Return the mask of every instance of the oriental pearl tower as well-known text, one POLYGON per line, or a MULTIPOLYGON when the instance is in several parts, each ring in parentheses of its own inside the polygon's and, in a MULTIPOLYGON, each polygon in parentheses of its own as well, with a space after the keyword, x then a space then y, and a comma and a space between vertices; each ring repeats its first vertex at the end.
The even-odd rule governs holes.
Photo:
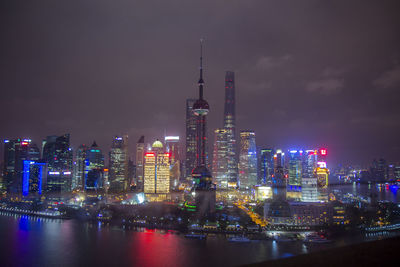
POLYGON ((196 117, 196 141, 197 145, 196 156, 197 161, 195 167, 192 172, 192 176, 194 183, 193 191, 194 191, 195 198, 198 214, 203 217, 203 216, 212 217, 215 211, 215 184, 212 183, 212 177, 210 172, 207 168, 206 163, 206 117, 209 111, 209 104, 203 97, 203 85, 204 87, 202 60, 203 41, 201 38, 200 43, 200 78, 198 82, 199 88, 199 99, 194 104, 192 110, 196 117))

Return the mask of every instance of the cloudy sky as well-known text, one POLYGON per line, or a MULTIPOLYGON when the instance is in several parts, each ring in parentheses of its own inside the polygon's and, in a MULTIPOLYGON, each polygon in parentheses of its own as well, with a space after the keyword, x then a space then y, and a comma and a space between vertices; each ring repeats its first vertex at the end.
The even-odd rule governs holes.
POLYGON ((258 145, 262 147, 290 148, 295 147, 328 147, 332 163, 346 162, 367 163, 377 156, 400 162, 400 4, 398 0, 361 1, 281 0, 205 0, 201 1, 181 0, 151 0, 145 1, 123 0, 53 0, 19 1, 0 1, 0 113, 0 138, 30 137, 38 143, 47 135, 70 133, 74 146, 95 140, 104 150, 108 150, 113 135, 125 133, 129 134, 132 148, 140 135, 145 134, 148 141, 162 137, 164 133, 185 136, 185 99, 197 96, 199 38, 205 37, 205 97, 210 102, 209 130, 223 126, 224 74, 228 69, 236 72, 237 114, 237 129, 253 129, 256 133, 258 145))

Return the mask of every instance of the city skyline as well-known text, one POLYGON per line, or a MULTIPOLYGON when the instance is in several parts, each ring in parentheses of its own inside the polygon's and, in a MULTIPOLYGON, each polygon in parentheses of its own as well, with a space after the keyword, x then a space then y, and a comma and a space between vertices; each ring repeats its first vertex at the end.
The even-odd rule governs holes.
MULTIPOLYGON (((83 143, 89 146, 94 138, 104 151, 111 146, 111 135, 128 134, 132 141, 145 134, 151 140, 162 137, 161 133, 166 129, 168 135, 185 136, 185 100, 196 96, 196 44, 200 36, 206 36, 207 43, 206 78, 210 89, 205 93, 214 114, 209 118, 208 135, 221 124, 224 94, 224 74, 228 69, 236 73, 237 130, 254 129, 260 147, 290 148, 294 145, 301 147, 326 147, 331 151, 330 162, 337 163, 369 164, 375 157, 395 161, 400 150, 396 135, 399 130, 397 119, 399 108, 396 102, 400 78, 398 62, 399 28, 395 2, 382 4, 330 3, 318 5, 314 2, 300 3, 261 3, 257 6, 249 3, 228 6, 203 2, 209 8, 201 9, 187 7, 186 14, 179 14, 171 7, 163 5, 173 16, 175 22, 184 17, 189 25, 176 31, 167 27, 163 33, 157 30, 165 16, 157 13, 147 18, 140 15, 138 10, 149 11, 148 3, 137 10, 128 4, 116 5, 111 17, 116 20, 103 20, 102 11, 109 9, 109 3, 100 1, 91 14, 85 12, 77 13, 61 4, 39 10, 32 4, 30 12, 17 12, 18 20, 13 20, 10 11, 19 9, 18 3, 3 3, 1 10, 2 23, 1 34, 10 42, 5 42, 0 50, 0 55, 4 60, 0 65, 2 76, 0 84, 5 96, 0 102, 1 112, 8 115, 2 119, 0 138, 27 137, 37 142, 48 135, 70 133, 72 146, 76 148, 83 143), (156 24, 148 26, 151 36, 145 34, 139 26, 153 18, 156 24), (247 10, 240 25, 231 18, 243 8, 247 10), (199 17, 211 18, 201 29, 194 27, 199 17), (72 16, 76 19, 70 25, 59 24, 72 16), (357 11, 358 21, 351 20, 353 12, 357 11), (70 30, 84 25, 76 34, 70 30), (274 14, 290 14, 291 19, 274 14), (135 42, 134 34, 139 34, 140 42, 135 42), (120 29, 114 33, 106 27, 120 29), (125 9, 137 15, 134 19, 125 9), (19 109, 11 109, 18 102, 19 109), (149 110, 150 101, 155 108, 149 110), (71 46, 64 46, 67 40, 71 46)), ((134 154, 134 143, 130 143, 130 156, 134 154)), ((83 7, 81 3, 72 3, 78 9, 83 7)))

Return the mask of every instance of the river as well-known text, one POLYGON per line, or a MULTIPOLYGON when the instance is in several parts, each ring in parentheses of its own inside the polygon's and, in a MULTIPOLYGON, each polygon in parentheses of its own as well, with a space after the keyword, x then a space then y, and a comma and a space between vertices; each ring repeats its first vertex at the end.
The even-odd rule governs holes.
MULTIPOLYGON (((75 220, 68 220, 50 219, 0 212, 0 266, 141 266, 145 267, 162 266, 172 266, 176 267, 191 266, 235 266, 297 255, 335 246, 340 246, 372 239, 388 237, 384 235, 350 237, 328 244, 308 246, 299 241, 293 242, 277 242, 269 240, 259 241, 253 241, 249 243, 230 243, 221 235, 209 236, 206 241, 187 239, 183 235, 173 231, 145 230, 147 229, 126 230, 116 226, 109 226, 101 223, 97 224, 85 223, 75 220)), ((341 188, 345 192, 357 192, 367 195, 370 191, 367 185, 356 188, 360 185, 349 185, 341 188)), ((399 202, 397 193, 389 189, 381 193, 378 198, 399 202)))

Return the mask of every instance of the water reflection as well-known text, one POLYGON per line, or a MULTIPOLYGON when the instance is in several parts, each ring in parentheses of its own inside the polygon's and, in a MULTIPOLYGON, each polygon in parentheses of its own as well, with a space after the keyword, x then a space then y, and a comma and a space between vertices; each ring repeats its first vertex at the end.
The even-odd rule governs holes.
MULTIPOLYGON (((75 265, 90 266, 107 265, 156 266, 235 266, 317 251, 321 246, 308 247, 300 242, 288 242, 262 241, 246 243, 229 243, 223 235, 209 236, 206 241, 186 239, 182 234, 169 231, 160 231, 141 228, 124 229, 117 226, 112 226, 102 223, 83 223, 73 220, 63 220, 34 217, 3 212, 0 212, 0 254, 3 266, 22 266, 75 265)), ((377 194, 377 200, 393 200, 399 203, 398 187, 355 185, 348 185, 335 187, 345 193, 353 193, 355 189, 357 194, 367 197, 373 193, 377 194)), ((388 237, 388 234, 382 233, 360 237, 358 241, 388 237)), ((352 240, 338 240, 333 246, 344 245, 357 241, 356 239, 352 240)))

